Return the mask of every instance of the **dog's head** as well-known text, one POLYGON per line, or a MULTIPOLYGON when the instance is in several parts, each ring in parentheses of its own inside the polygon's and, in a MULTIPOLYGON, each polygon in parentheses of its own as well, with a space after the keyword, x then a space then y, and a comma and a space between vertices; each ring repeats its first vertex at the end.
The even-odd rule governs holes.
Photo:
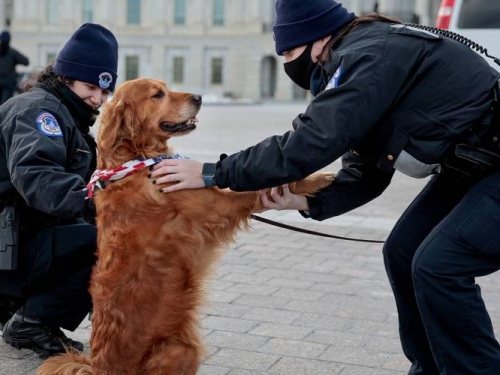
POLYGON ((112 168, 132 159, 154 157, 168 153, 167 140, 171 137, 185 134, 195 129, 197 121, 196 116, 201 106, 202 100, 201 96, 189 93, 176 92, 169 90, 165 82, 158 80, 140 78, 123 83, 117 89, 111 101, 105 104, 100 120, 98 139, 98 168, 103 169, 112 168))

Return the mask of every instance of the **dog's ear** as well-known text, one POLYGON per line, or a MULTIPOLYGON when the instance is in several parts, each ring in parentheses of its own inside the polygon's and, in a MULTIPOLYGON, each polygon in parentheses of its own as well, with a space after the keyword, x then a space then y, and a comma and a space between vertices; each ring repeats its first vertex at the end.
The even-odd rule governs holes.
POLYGON ((136 133, 138 129, 137 119, 135 118, 133 105, 128 101, 121 99, 115 101, 113 100, 105 105, 101 119, 101 122, 98 135, 100 152, 104 150, 114 150, 116 146, 123 143, 123 141, 134 139, 136 133))
POLYGON ((98 144, 99 152, 112 149, 117 142, 121 126, 122 115, 124 108, 124 102, 113 100, 105 104, 101 117, 98 135, 98 144))
POLYGON ((115 160, 117 155, 119 155, 118 148, 132 149, 134 146, 130 144, 132 138, 130 137, 134 122, 134 111, 130 103, 122 99, 115 99, 105 104, 100 118, 100 122, 98 134, 97 161, 98 168, 107 169, 123 162, 120 160, 115 160))

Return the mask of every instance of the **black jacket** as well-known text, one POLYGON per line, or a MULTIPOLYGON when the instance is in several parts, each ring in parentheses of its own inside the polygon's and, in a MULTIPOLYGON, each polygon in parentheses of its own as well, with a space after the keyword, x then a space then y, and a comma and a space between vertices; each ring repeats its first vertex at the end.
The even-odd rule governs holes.
POLYGON ((0 54, 0 86, 5 85, 15 85, 16 74, 15 76, 16 71, 15 69, 16 65, 29 65, 29 59, 25 56, 13 48, 9 47, 6 52, 2 57, 0 54))
POLYGON ((293 130, 281 136, 273 136, 254 146, 226 158, 218 164, 214 181, 218 187, 228 187, 237 191, 261 189, 299 180, 333 162, 343 155, 343 167, 333 184, 309 200, 311 216, 319 220, 338 215, 360 206, 380 195, 391 181, 396 161, 403 153, 419 166, 435 172, 452 146, 465 138, 474 137, 484 132, 490 121, 494 86, 500 76, 483 58, 461 43, 427 32, 400 25, 378 22, 356 26, 335 49, 332 61, 324 66, 326 78, 321 91, 310 104, 304 114, 300 114, 293 122, 293 130))
POLYGON ((18 96, 1 107, 0 116, 0 202, 8 199, 17 192, 31 209, 58 218, 76 218, 85 206, 85 178, 88 174, 93 154, 76 125, 75 121, 65 105, 54 95, 41 87, 35 87, 29 92, 18 96))
MULTIPOLYGON (((15 197, 20 211, 19 264, 17 271, 0 271, 0 294, 22 297, 25 287, 38 277, 45 274, 50 267, 54 250, 49 236, 45 236, 47 243, 38 243, 36 249, 26 249, 31 239, 43 228, 76 223, 83 212, 93 212, 92 208, 85 199, 85 179, 89 173, 89 165, 95 165, 94 154, 85 140, 69 110, 57 97, 42 85, 38 85, 29 92, 18 96, 0 106, 0 208, 15 197)), ((91 243, 95 238, 83 239, 91 243)))

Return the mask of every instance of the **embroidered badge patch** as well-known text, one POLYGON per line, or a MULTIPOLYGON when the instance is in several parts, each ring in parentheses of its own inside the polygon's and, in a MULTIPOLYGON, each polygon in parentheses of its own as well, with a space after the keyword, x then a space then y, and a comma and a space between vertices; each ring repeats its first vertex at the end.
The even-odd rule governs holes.
POLYGON ((55 138, 59 138, 63 136, 61 129, 57 121, 53 115, 48 112, 42 112, 37 115, 35 120, 37 125, 40 132, 50 137, 55 138))
POLYGON ((104 72, 99 75, 99 85, 101 89, 108 89, 113 79, 111 74, 107 72, 104 72))
POLYGON ((341 78, 343 69, 342 70, 342 65, 340 65, 334 74, 325 88, 325 90, 326 90, 338 87, 340 79, 341 78))

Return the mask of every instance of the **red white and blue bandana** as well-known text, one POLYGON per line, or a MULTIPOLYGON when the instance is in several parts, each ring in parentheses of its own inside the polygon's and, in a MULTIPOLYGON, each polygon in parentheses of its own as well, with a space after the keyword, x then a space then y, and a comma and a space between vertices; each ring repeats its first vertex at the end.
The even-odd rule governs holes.
POLYGON ((118 167, 111 170, 102 170, 96 169, 92 175, 89 182, 84 190, 88 190, 87 199, 92 199, 96 186, 103 189, 102 182, 118 180, 133 174, 145 168, 167 159, 188 159, 188 157, 177 154, 173 154, 169 155, 163 155, 155 158, 145 159, 138 159, 130 161, 118 167))

